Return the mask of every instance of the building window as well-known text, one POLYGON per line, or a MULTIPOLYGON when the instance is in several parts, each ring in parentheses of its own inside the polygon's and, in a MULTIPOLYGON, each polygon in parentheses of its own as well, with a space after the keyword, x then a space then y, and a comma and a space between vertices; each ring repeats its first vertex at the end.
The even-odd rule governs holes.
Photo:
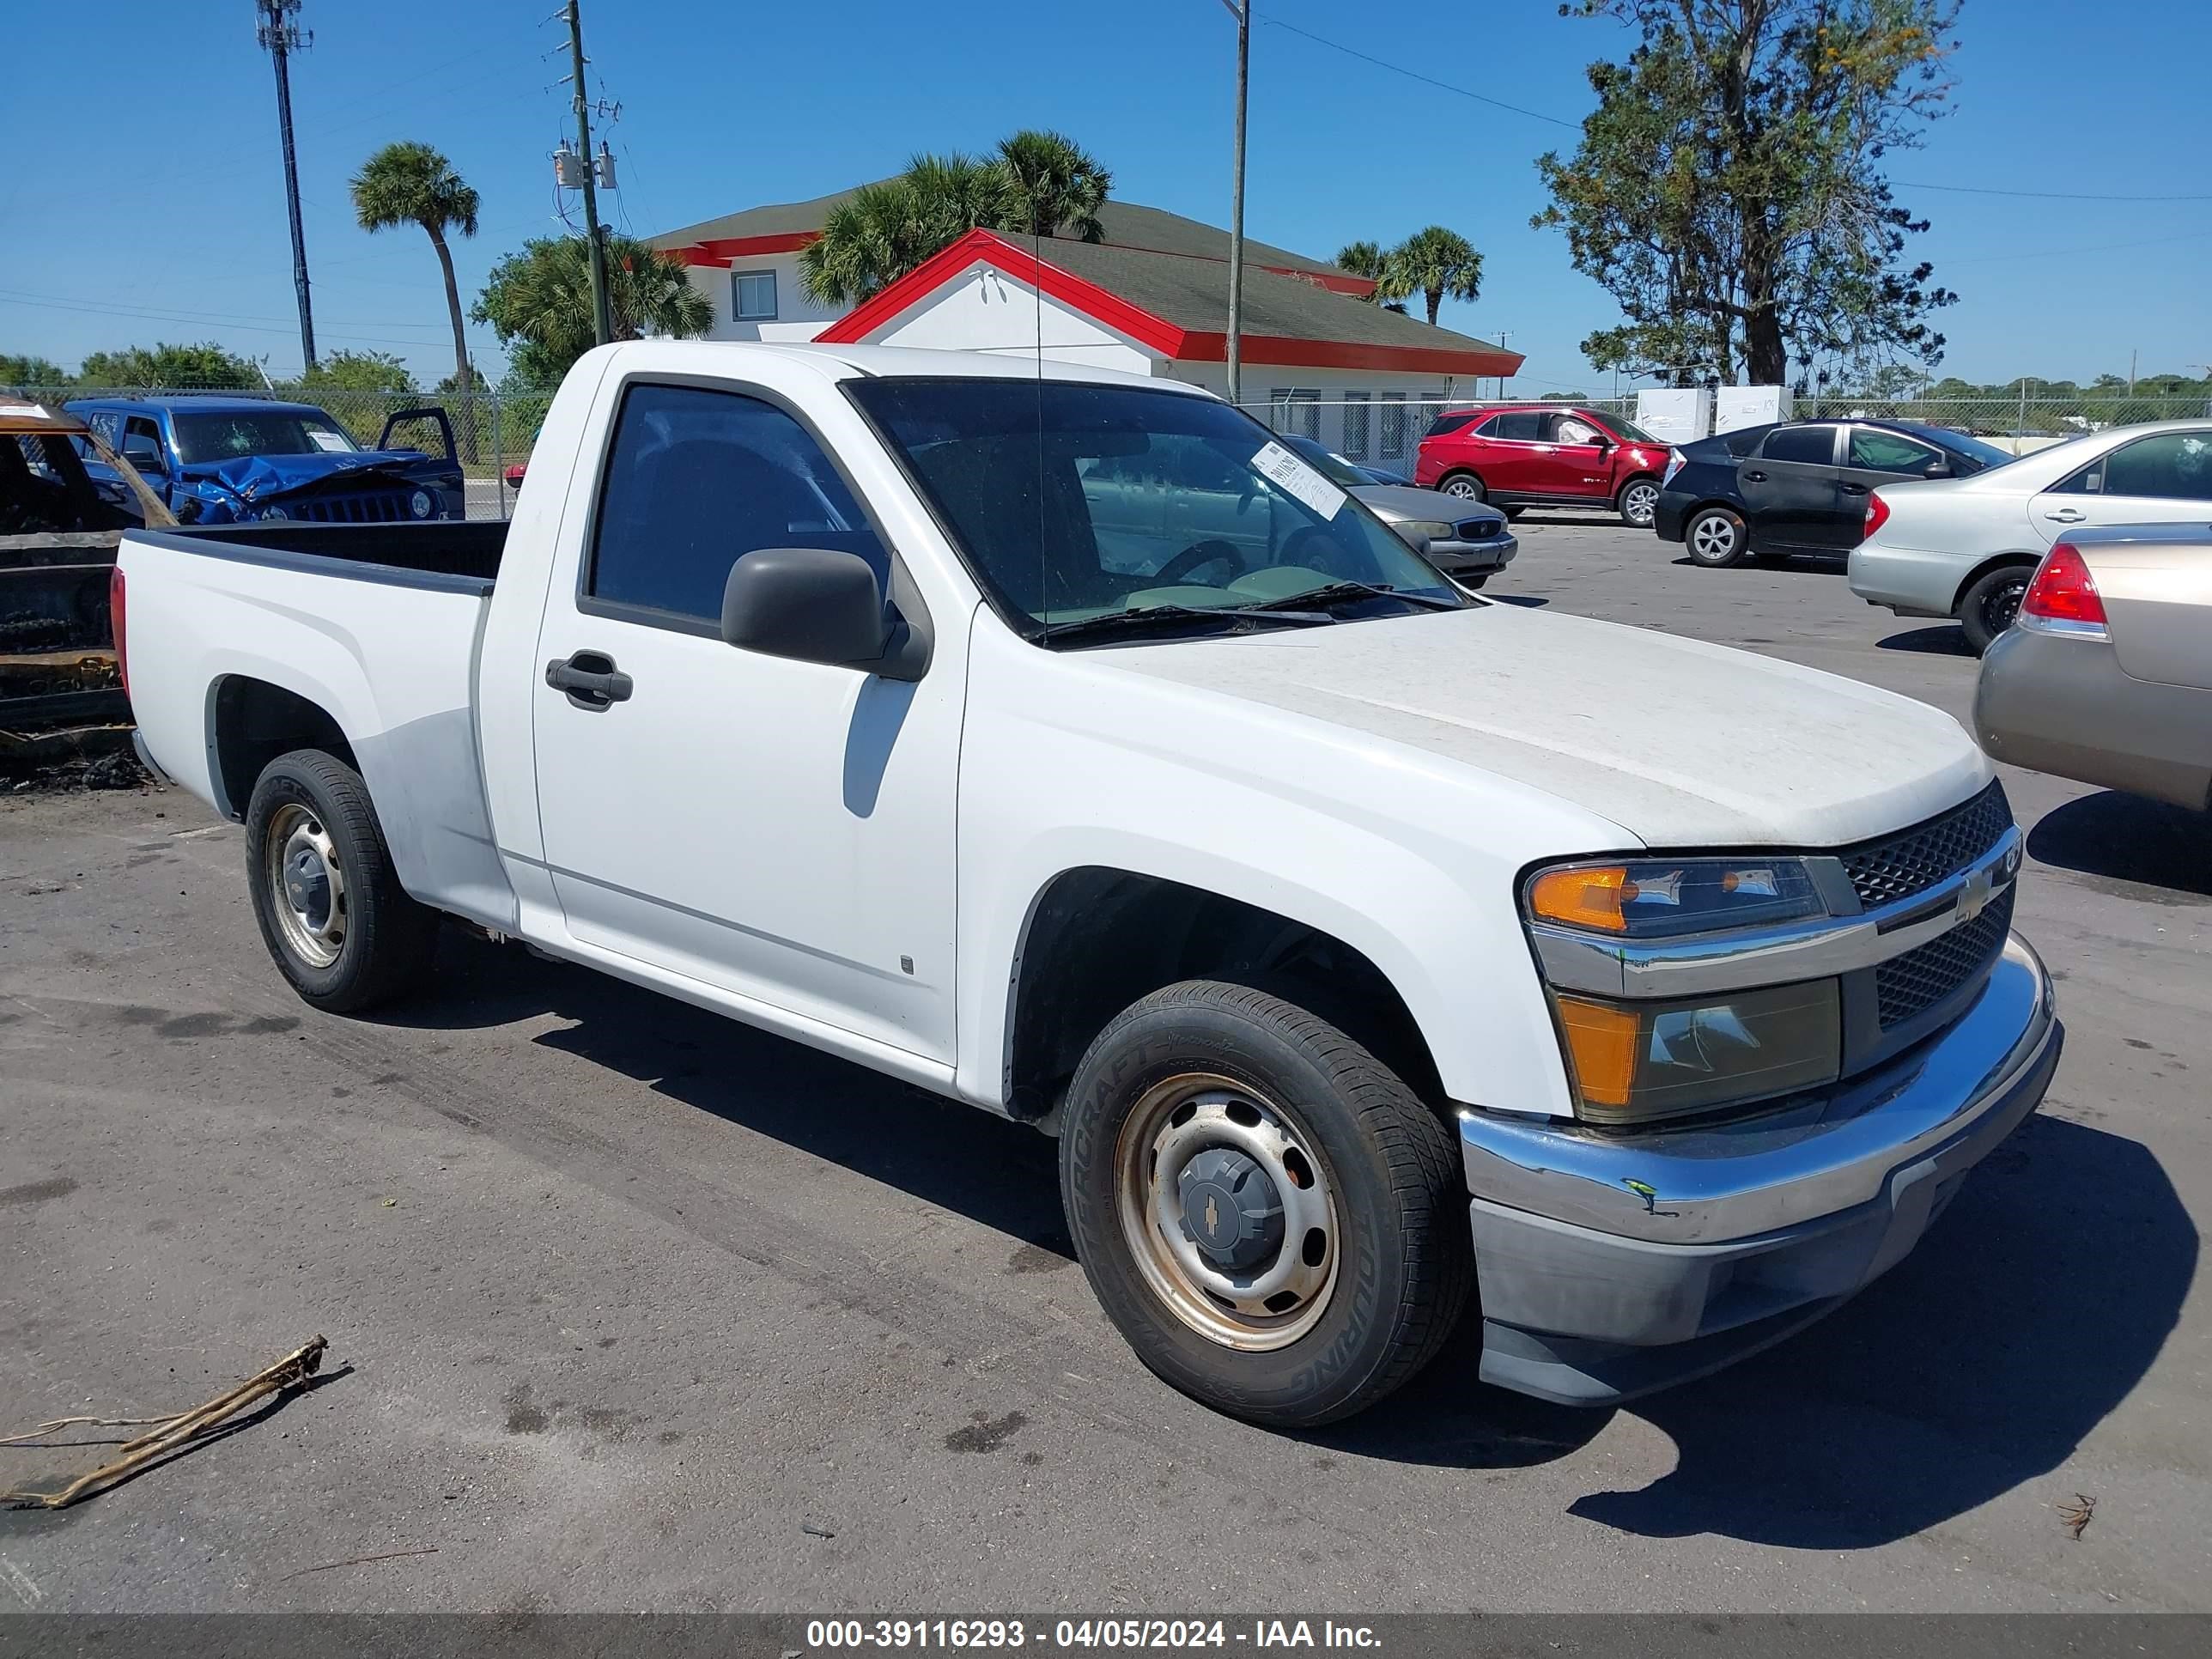
POLYGON ((1343 410, 1343 453, 1352 460, 1364 461, 1368 458, 1370 438, 1370 419, 1369 394, 1364 392, 1347 392, 1343 410))
POLYGON ((1380 393, 1380 453, 1382 459, 1401 459, 1405 455, 1407 445, 1407 413, 1403 392, 1385 392, 1380 393))
POLYGON ((733 320, 740 322, 775 320, 777 314, 776 274, 773 270, 732 272, 733 320))

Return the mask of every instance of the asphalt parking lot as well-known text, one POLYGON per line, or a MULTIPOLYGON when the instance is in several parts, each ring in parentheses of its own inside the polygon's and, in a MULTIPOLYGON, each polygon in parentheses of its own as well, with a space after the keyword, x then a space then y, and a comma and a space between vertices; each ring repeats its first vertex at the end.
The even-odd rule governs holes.
MULTIPOLYGON (((2212 829, 2150 803, 2008 773, 2030 853, 2018 921, 2055 970, 2070 1040, 2045 1109, 1984 1164, 1918 1253, 1837 1316, 1725 1375, 1609 1413, 1558 1409, 1476 1386, 1458 1352, 1370 1418, 1310 1437, 1272 1435, 1212 1415, 1156 1383, 1103 1322, 1061 1233, 1048 1141, 799 1048, 584 972, 453 936, 428 995, 375 1021, 319 1017, 293 999, 264 956, 242 885, 240 832, 174 791, 0 799, 0 1434, 70 1413, 136 1417, 192 1405, 319 1332, 331 1338, 330 1381, 234 1434, 71 1510, 0 1514, 0 1609, 927 1610, 930 1612, 2212 1608, 2212 1309, 2197 1268, 2212 1197, 2212 829), (2058 1507, 2096 1499, 2078 1539, 2058 1507)), ((1747 647, 1967 710, 1975 669, 1948 628, 1899 621, 1853 600, 1833 568, 1692 569, 1645 533, 1537 514, 1495 596, 1747 647)), ((84 1446, 0 1451, 0 1480, 48 1485, 104 1457, 84 1446)), ((1713 708, 1700 741, 1723 746, 1738 708, 1713 708)))

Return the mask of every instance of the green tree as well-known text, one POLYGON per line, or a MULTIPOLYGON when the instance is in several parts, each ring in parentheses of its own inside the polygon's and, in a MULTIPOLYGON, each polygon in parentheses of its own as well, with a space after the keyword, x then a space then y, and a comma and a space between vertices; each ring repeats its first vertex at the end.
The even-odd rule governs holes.
POLYGON ((1473 301, 1479 296, 1483 258, 1464 237, 1443 227, 1433 224, 1414 234, 1389 254, 1389 262, 1401 293, 1389 297, 1409 297, 1418 293, 1425 299, 1427 321, 1434 325, 1443 298, 1473 301))
POLYGON ((0 353, 0 386, 15 386, 27 389, 65 386, 74 379, 58 364, 34 354, 24 355, 0 353))
POLYGON ((1014 234, 1095 240, 1103 234, 1097 216, 1111 187, 1111 174, 1071 140, 1057 133, 1026 129, 1003 141, 989 160, 960 155, 915 156, 900 175, 857 190, 828 215, 820 237, 800 255, 801 281, 808 295, 821 303, 848 306, 864 302, 973 229, 983 228, 1014 234))
MULTIPOLYGON (((582 237, 534 239, 495 264, 471 313, 476 320, 489 325, 509 351, 514 373, 526 385, 551 386, 595 343, 587 248, 582 237)), ((683 266, 634 239, 609 234, 606 241, 608 301, 614 339, 632 340, 650 335, 693 338, 705 334, 714 321, 713 305, 690 284, 683 266)))
POLYGON ((1889 152, 1918 144, 1923 123, 1944 113, 1950 86, 1942 76, 1958 0, 1575 0, 1562 11, 1612 20, 1637 33, 1626 62, 1591 64, 1587 76, 1599 100, 1572 156, 1543 155, 1538 170, 1553 199, 1533 223, 1565 228, 1574 264, 1614 295, 1625 322, 1590 336, 1583 348, 1597 366, 1665 374, 1680 384, 1714 375, 1781 385, 1793 360, 1803 384, 1830 368, 1849 375, 1900 357, 1939 362, 1944 342, 1927 318, 1956 296, 1930 283, 1931 266, 1902 263, 1908 238, 1928 227, 1894 203, 1882 162, 1889 152))
POLYGON ((86 357, 76 379, 80 385, 94 387, 224 389, 260 388, 266 383, 256 363, 210 342, 192 344, 164 343, 93 353, 86 357))
POLYGON ((472 380, 465 343, 463 309, 447 237, 451 231, 469 238, 476 235, 480 203, 477 191, 463 180, 445 155, 427 143, 396 141, 373 153, 350 182, 350 191, 358 222, 368 233, 409 225, 419 226, 428 236, 441 265, 453 338, 456 380, 465 395, 472 380))
POLYGON ((1054 131, 1024 129, 999 143, 996 164, 1009 198, 1003 222, 996 228, 1041 236, 1066 235, 1089 243, 1101 240, 1103 230, 1097 216, 1110 191, 1112 175, 1070 138, 1054 131))
POLYGON ((325 356, 296 383, 302 390, 327 390, 413 397, 420 389, 406 364, 396 356, 384 352, 339 350, 325 356))
POLYGON ((1395 250, 1385 249, 1371 240, 1359 240, 1344 246, 1338 252, 1334 263, 1343 270, 1368 279, 1376 285, 1365 297, 1368 302, 1402 311, 1402 301, 1413 292, 1393 259, 1395 250))

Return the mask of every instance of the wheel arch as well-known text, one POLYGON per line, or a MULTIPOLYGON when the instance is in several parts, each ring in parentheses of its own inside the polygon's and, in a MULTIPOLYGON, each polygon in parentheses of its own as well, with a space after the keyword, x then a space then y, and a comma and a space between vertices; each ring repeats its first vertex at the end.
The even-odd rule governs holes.
POLYGON ((1974 584, 1997 569, 2014 566, 2031 569, 2039 563, 2045 555, 2022 550, 2012 550, 1988 556, 1978 561, 1954 587, 1948 610, 1955 617, 1966 592, 1974 584))
POLYGON ((1013 1116, 1035 1121, 1054 1108, 1089 1043, 1115 1014, 1150 993, 1185 980, 1213 979, 1253 986, 1298 1003, 1357 1039, 1441 1114, 1448 1109, 1435 1056, 1406 997, 1370 956, 1328 930, 1256 903, 1159 876, 1092 864, 1061 871, 1033 899, 1009 982, 1004 1040, 1005 1098, 1013 1116))
POLYGON ((359 773, 359 759, 338 719, 323 701, 270 681, 242 672, 217 677, 209 693, 209 741, 212 781, 219 797, 216 805, 233 819, 242 819, 257 780, 271 760, 295 749, 316 749, 331 754, 359 773))

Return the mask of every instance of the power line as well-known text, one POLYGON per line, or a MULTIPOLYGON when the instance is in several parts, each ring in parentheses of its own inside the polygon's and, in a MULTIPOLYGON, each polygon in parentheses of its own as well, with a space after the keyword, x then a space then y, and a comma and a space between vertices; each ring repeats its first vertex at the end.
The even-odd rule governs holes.
POLYGON ((2075 192, 2018 190, 1954 185, 1904 180, 1891 181, 1898 188, 2030 199, 2145 203, 2164 203, 2212 201, 2212 193, 2186 194, 2116 194, 2109 192, 2075 192))
POLYGON ((1480 94, 1376 57, 1273 16, 1254 11, 1253 15, 1261 22, 1299 36, 1321 46, 1425 84, 1485 105, 1566 128, 1579 130, 1582 124, 1480 94))

